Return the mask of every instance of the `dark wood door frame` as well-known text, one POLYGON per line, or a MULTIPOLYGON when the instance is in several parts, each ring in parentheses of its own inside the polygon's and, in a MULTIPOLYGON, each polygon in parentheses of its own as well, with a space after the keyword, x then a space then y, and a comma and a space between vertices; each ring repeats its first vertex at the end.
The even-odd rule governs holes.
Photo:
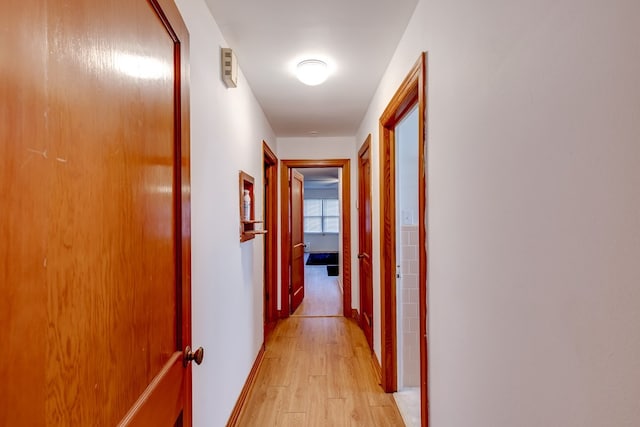
POLYGON ((395 187, 396 183, 395 166, 395 127, 417 103, 418 107, 419 189, 419 303, 420 361, 421 415, 422 426, 428 426, 429 415, 428 410, 427 309, 428 305, 427 296, 426 193, 426 154, 427 150, 425 134, 426 110, 426 53, 422 53, 420 57, 400 86, 384 111, 380 119, 380 152, 381 242, 381 256, 380 275, 381 279, 382 385, 386 392, 397 391, 396 290, 396 202, 395 187))
POLYGON ((350 159, 328 159, 326 160, 280 160, 281 198, 281 248, 282 252, 281 261, 281 317, 285 318, 290 316, 290 303, 289 298, 290 276, 289 272, 291 255, 289 245, 291 238, 290 230, 289 183, 289 170, 293 168, 312 168, 333 167, 342 168, 341 188, 342 192, 341 210, 343 269, 343 316, 352 318, 351 289, 351 209, 350 184, 350 159))
POLYGON ((264 292, 263 296, 264 308, 264 338, 265 342, 275 327, 278 317, 277 300, 277 239, 278 227, 277 212, 278 188, 277 184, 278 174, 278 159, 266 142, 263 141, 263 154, 265 186, 264 203, 265 208, 264 217, 265 222, 264 227, 268 232, 264 237, 264 292))
POLYGON ((378 316, 373 311, 373 294, 372 283, 373 277, 372 264, 372 236, 371 173, 371 134, 369 134, 364 142, 358 152, 358 167, 357 171, 358 181, 357 197, 358 203, 358 257, 359 291, 360 312, 357 319, 360 327, 363 331, 371 349, 372 352, 374 348, 373 323, 373 317, 378 316), (365 180, 363 163, 365 153, 367 155, 366 160, 368 164, 369 172, 368 176, 365 180), (369 225, 369 233, 366 232, 366 228, 367 220, 369 225), (365 286, 365 282, 364 277, 368 278, 368 285, 365 286), (369 210, 366 209, 368 199, 369 210), (368 308, 369 314, 366 313, 365 308, 368 308))

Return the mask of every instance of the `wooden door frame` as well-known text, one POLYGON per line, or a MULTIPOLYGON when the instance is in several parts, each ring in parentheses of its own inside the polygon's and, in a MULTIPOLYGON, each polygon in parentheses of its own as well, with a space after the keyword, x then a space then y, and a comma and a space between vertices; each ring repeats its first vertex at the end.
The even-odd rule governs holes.
POLYGON ((419 315, 421 414, 422 426, 428 426, 429 421, 428 404, 428 376, 427 309, 428 305, 427 282, 426 206, 426 127, 426 53, 423 52, 392 98, 380 118, 380 146, 381 248, 380 279, 381 277, 382 385, 386 392, 396 391, 397 385, 396 275, 396 235, 395 154, 395 127, 415 105, 418 105, 419 188, 419 315))
POLYGON ((289 268, 291 260, 290 247, 289 243, 291 239, 290 226, 290 218, 289 195, 290 191, 289 174, 290 169, 299 168, 313 168, 334 167, 342 169, 342 178, 341 182, 342 196, 341 204, 342 216, 341 220, 342 228, 343 282, 343 316, 352 318, 351 291, 351 209, 350 184, 350 159, 326 159, 324 160, 280 160, 281 196, 281 314, 281 318, 287 318, 290 314, 289 292, 290 280, 289 268))
MULTIPOLYGON (((361 214, 363 207, 363 203, 361 191, 363 178, 360 160, 363 154, 369 149, 369 166, 371 171, 372 158, 371 157, 371 134, 369 134, 358 151, 357 175, 358 177, 357 191, 358 209, 358 253, 360 253, 361 248, 364 237, 361 232, 363 227, 361 214)), ((361 264, 359 259, 358 266, 359 282, 359 301, 360 313, 358 316, 357 320, 360 327, 364 332, 362 314, 363 298, 362 285, 361 264)), ((369 260, 370 270, 370 281, 373 282, 373 261, 372 256, 369 260)), ((375 334, 373 334, 373 325, 370 326, 372 332, 371 347, 371 351, 374 351, 375 334)), ((372 235, 369 235, 368 247, 373 249, 372 240, 372 235)), ((371 174, 369 177, 369 186, 370 192, 369 197, 371 203, 371 174)), ((372 217, 374 212, 370 212, 372 217)), ((370 296, 373 300, 373 295, 370 296)), ((373 285, 371 290, 373 292, 373 285)))
POLYGON ((270 167, 265 170, 263 175, 271 184, 267 193, 263 194, 266 210, 264 228, 269 231, 264 237, 264 274, 265 292, 263 295, 263 307, 265 307, 264 320, 264 340, 266 343, 267 338, 274 328, 278 318, 277 277, 277 245, 278 223, 277 214, 278 192, 278 161, 277 157, 264 140, 263 142, 263 165, 267 164, 270 167), (272 313, 272 318, 267 314, 272 313))

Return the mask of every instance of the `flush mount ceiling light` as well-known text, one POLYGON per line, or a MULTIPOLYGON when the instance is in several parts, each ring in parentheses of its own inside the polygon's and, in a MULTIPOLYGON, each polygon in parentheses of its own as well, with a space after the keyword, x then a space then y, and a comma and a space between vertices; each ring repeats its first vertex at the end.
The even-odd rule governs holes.
POLYGON ((327 63, 318 59, 307 59, 298 63, 296 69, 296 77, 303 83, 310 86, 315 86, 321 84, 328 78, 329 72, 329 68, 327 63))

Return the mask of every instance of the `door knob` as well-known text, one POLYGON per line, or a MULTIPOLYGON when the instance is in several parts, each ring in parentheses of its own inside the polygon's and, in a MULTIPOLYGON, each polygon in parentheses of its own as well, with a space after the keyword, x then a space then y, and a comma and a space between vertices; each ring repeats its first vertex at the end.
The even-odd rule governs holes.
POLYGON ((202 347, 198 347, 195 351, 192 351, 191 347, 187 346, 184 351, 183 363, 186 367, 189 362, 194 361, 198 366, 202 363, 204 356, 204 350, 202 347))
POLYGON ((367 255, 365 253, 361 253, 357 255, 357 257, 358 259, 362 259, 366 257, 367 255))

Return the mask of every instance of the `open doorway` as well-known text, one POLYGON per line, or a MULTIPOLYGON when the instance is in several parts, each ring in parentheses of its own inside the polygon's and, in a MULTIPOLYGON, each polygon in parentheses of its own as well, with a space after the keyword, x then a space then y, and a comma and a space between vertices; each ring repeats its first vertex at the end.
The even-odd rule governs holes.
MULTIPOLYGON (((418 308, 417 328, 418 333, 420 393, 419 405, 421 426, 428 426, 429 415, 428 411, 427 320, 427 252, 426 157, 427 153, 425 135, 426 99, 426 55, 422 53, 419 59, 400 86, 380 118, 380 130, 381 157, 380 161, 381 191, 381 256, 380 275, 381 281, 382 385, 386 392, 394 392, 398 390, 398 305, 398 285, 402 271, 398 269, 398 247, 402 258, 402 240, 398 246, 398 232, 404 221, 417 224, 417 240, 415 246, 415 260, 407 264, 408 271, 417 273, 418 308), (417 159, 417 205, 417 211, 415 222, 408 211, 405 216, 399 203, 397 184, 398 180, 398 165, 396 161, 399 129, 398 125, 414 111, 417 111, 417 159)), ((411 241, 408 233, 407 240, 411 241)))
POLYGON ((397 352, 398 389, 395 397, 399 408, 408 426, 420 426, 420 411, 419 402, 420 398, 419 319, 418 273, 419 209, 419 171, 418 110, 417 103, 395 127, 396 211, 396 273, 397 352))
MULTIPOLYGON (((301 243, 291 241, 298 233, 292 228, 298 224, 291 221, 295 210, 292 204, 292 188, 295 189, 298 179, 291 181, 292 170, 302 171, 311 170, 308 174, 313 182, 315 175, 322 175, 321 169, 334 169, 338 176, 338 206, 333 198, 318 198, 323 192, 310 192, 318 197, 308 199, 315 201, 306 203, 309 208, 322 215, 310 215, 306 222, 316 224, 320 221, 321 227, 326 226, 327 230, 335 230, 336 207, 339 213, 337 217, 339 230, 338 235, 337 265, 332 260, 323 266, 328 277, 338 277, 340 281, 342 292, 338 315, 352 317, 351 295, 350 198, 350 159, 336 159, 334 160, 281 160, 281 190, 282 236, 281 240, 282 264, 281 312, 283 317, 291 316, 293 306, 292 299, 295 276, 299 276, 299 266, 292 263, 299 263, 297 252, 301 243), (329 273, 338 275, 328 276, 329 273), (315 173, 312 169, 319 169, 315 173)), ((335 233, 324 233, 320 232, 316 239, 312 239, 309 233, 304 233, 302 242, 305 249, 303 268, 313 252, 336 252, 325 250, 335 248, 332 242, 336 237, 335 233)), ((325 182, 335 178, 323 177, 325 182)))
POLYGON ((295 168, 304 177, 303 192, 303 211, 302 216, 304 251, 304 300, 291 315, 312 317, 323 316, 338 316, 342 314, 342 279, 340 273, 340 263, 341 253, 340 236, 341 232, 340 225, 341 220, 339 176, 339 168, 295 168))

